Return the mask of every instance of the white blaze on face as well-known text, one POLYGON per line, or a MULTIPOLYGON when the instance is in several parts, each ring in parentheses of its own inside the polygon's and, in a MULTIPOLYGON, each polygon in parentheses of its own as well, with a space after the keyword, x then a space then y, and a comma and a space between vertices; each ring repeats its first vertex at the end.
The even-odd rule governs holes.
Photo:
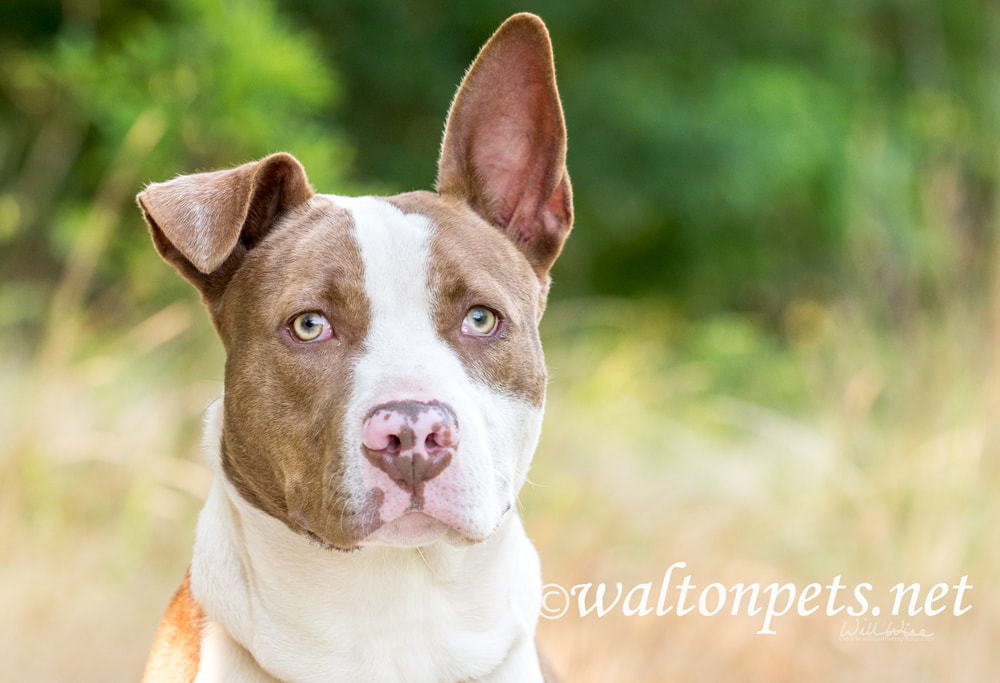
MULTIPOLYGON (((458 420, 459 447, 447 468, 424 484, 422 511, 468 538, 482 540, 496 528, 524 479, 541 427, 541 410, 471 378, 459 356, 440 337, 434 321, 435 304, 428 266, 433 227, 426 216, 404 213, 388 202, 369 197, 353 198, 329 197, 352 214, 364 269, 364 285, 370 303, 371 322, 363 353, 354 369, 352 391, 343 427, 347 456, 347 485, 359 487, 359 497, 372 488, 380 488, 385 495, 380 512, 382 522, 391 522, 411 509, 412 496, 366 460, 362 453, 362 424, 373 409, 384 403, 403 400, 440 401, 452 407, 458 420)), ((399 542, 431 540, 413 537, 399 542)))

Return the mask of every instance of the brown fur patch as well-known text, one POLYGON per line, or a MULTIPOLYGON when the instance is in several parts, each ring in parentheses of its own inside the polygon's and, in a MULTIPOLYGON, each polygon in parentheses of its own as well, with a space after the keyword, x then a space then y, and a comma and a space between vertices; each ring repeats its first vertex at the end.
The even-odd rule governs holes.
POLYGON ((505 235, 482 219, 464 203, 443 198, 431 192, 414 192, 387 199, 405 213, 418 213, 430 219, 433 230, 430 243, 430 286, 436 327, 440 336, 456 353, 463 362, 471 379, 485 384, 494 390, 513 395, 539 407, 543 404, 547 378, 537 326, 544 297, 543 285, 526 258, 505 235), (470 308, 481 304, 498 313, 503 320, 497 337, 486 339, 461 334, 461 324, 470 308))
POLYGON ((143 683, 192 683, 198 672, 202 632, 205 616, 200 606, 193 598, 190 591, 190 573, 188 572, 170 604, 159 626, 143 677, 143 683))
POLYGON ((349 213, 318 196, 308 208, 285 219, 247 258, 245 264, 233 278, 221 301, 218 327, 227 351, 222 458, 225 474, 245 499, 295 530, 339 549, 352 549, 379 524, 377 499, 358 500, 344 485, 342 424, 351 385, 350 371, 362 353, 370 322, 361 256, 353 236, 354 226, 349 213), (309 311, 321 312, 333 326, 335 338, 313 343, 297 343, 287 333, 287 324, 295 315, 309 311))

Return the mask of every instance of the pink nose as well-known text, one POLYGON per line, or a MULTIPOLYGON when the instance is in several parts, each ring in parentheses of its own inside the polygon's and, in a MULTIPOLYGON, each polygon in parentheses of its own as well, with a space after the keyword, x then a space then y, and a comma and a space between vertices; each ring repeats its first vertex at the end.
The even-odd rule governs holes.
POLYGON ((400 487, 421 497, 423 483, 435 477, 449 464, 458 444, 458 425, 453 408, 439 401, 423 402, 406 400, 389 402, 378 406, 370 412, 363 425, 362 434, 363 449, 369 461, 384 472, 400 487))

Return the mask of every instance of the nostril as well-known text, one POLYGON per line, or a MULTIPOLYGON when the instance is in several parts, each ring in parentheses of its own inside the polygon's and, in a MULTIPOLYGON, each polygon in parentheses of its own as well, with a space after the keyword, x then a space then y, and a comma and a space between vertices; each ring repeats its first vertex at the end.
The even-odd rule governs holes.
POLYGON ((368 454, 388 461, 397 460, 404 456, 431 458, 436 462, 458 448, 458 425, 453 410, 445 404, 437 402, 423 403, 411 401, 400 401, 379 405, 366 417, 362 427, 362 444, 368 454))

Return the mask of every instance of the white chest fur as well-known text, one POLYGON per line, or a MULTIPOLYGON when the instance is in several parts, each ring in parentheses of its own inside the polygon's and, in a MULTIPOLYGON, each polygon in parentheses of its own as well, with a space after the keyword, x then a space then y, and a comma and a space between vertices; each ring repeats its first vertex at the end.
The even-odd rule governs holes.
MULTIPOLYGON (((541 681, 533 640, 541 596, 540 562, 513 510, 495 534, 483 543, 458 548, 441 542, 424 548, 366 547, 350 553, 321 549, 241 499, 216 466, 216 479, 199 522, 191 575, 191 591, 212 621, 202 649, 202 671, 197 681, 269 680, 266 674, 283 681, 399 681, 428 682, 478 680, 541 681), (246 649, 262 670, 242 653, 228 650, 246 649)), ((205 446, 217 452, 221 400, 212 407, 205 446)))

